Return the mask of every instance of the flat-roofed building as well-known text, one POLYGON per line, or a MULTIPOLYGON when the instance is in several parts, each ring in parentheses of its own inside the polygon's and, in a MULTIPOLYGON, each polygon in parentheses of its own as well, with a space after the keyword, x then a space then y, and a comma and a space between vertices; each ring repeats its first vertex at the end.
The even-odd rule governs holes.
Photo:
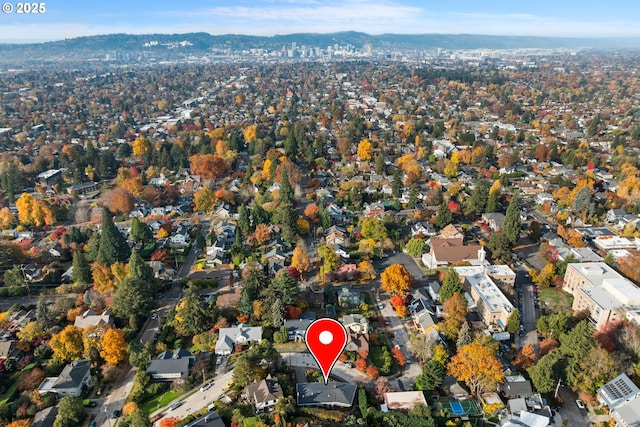
MULTIPOLYGON (((515 308, 491 278, 488 273, 488 267, 480 266, 472 266, 468 267, 454 267, 454 269, 462 279, 464 279, 465 285, 477 307, 477 310, 482 319, 487 326, 497 326, 503 330, 506 328, 507 322, 509 317, 515 308)), ((507 266, 492 266, 495 267, 502 267, 510 270, 507 266)), ((502 273, 506 274, 506 270, 502 273)))
POLYGON ((640 307, 640 288, 614 270, 604 262, 594 263, 572 263, 568 264, 564 279, 563 290, 572 294, 574 298, 572 309, 576 311, 589 311, 591 323, 598 329, 607 322, 612 320, 635 319, 635 315, 640 307))

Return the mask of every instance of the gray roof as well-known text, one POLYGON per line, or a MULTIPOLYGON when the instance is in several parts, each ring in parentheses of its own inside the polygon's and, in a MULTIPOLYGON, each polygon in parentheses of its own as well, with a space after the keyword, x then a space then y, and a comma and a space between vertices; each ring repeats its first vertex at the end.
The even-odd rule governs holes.
POLYGON ((56 417, 58 413, 58 405, 49 407, 40 411, 36 413, 33 421, 31 425, 33 427, 52 427, 56 417))
POLYGON ((148 362, 146 371, 152 378, 159 375, 163 375, 179 373, 181 378, 184 379, 188 378, 190 358, 180 358, 178 359, 155 359, 148 362))
POLYGON ((225 426, 219 415, 215 410, 203 416, 188 424, 187 423, 187 427, 225 427, 225 426))
POLYGON ((314 383, 300 383, 296 384, 297 406, 332 406, 351 407, 354 401, 357 388, 356 384, 352 384, 337 382, 330 382, 326 384, 319 382, 314 383))
POLYGON ((260 404, 265 402, 274 401, 283 396, 283 392, 279 384, 277 379, 273 379, 270 376, 261 381, 256 381, 246 386, 246 393, 250 401, 260 404))
POLYGON ((232 349, 234 344, 248 342, 259 342, 262 338, 262 327, 248 327, 244 324, 240 324, 236 327, 228 328, 220 328, 219 333, 219 338, 216 344, 216 351, 225 348, 230 344, 232 349))
POLYGON ((16 352, 15 351, 15 343, 14 339, 9 341, 0 341, 0 358, 8 358, 14 356, 15 356, 16 352))
POLYGON ((58 389, 71 388, 75 388, 79 386, 90 370, 90 365, 88 360, 78 360, 70 363, 65 366, 60 374, 57 378, 54 384, 54 388, 58 389))

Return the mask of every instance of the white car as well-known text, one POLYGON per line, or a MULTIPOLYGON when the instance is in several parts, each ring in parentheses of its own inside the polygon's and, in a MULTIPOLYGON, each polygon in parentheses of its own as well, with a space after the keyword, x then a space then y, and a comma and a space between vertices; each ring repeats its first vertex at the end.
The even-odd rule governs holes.
POLYGON ((200 391, 204 392, 205 391, 211 388, 213 385, 212 383, 208 383, 201 386, 200 391))
POLYGON ((585 409, 585 405, 583 401, 581 399, 577 399, 576 401, 576 405, 581 409, 585 409))

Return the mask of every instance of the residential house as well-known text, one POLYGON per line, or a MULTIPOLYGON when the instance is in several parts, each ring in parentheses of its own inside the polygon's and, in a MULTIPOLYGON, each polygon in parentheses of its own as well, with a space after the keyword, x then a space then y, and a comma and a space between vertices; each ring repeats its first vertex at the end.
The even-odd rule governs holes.
POLYGON ((212 411, 200 417, 193 421, 188 424, 189 427, 225 427, 224 423, 216 411, 212 411))
POLYGON ((237 307, 241 301, 242 293, 242 287, 233 287, 235 288, 218 293, 216 299, 216 306, 220 308, 227 307, 237 307))
POLYGON ((369 328, 369 323, 367 318, 359 314, 351 314, 341 317, 340 321, 345 327, 349 331, 360 334, 368 334, 369 328))
POLYGON ((84 329, 90 326, 94 326, 102 324, 109 325, 114 325, 114 320, 111 315, 109 310, 105 310, 102 314, 99 314, 92 309, 88 309, 80 315, 76 316, 73 325, 81 329, 84 329))
POLYGON ((343 307, 357 307, 363 302, 360 290, 353 289, 347 286, 342 286, 339 291, 337 296, 338 304, 343 307))
POLYGON ((83 387, 92 387, 92 382, 89 360, 76 360, 66 365, 57 377, 46 377, 37 389, 41 394, 50 393, 55 393, 60 396, 71 396, 78 397, 82 394, 83 387))
POLYGON ((345 346, 345 351, 355 352, 355 353, 368 355, 370 347, 369 337, 368 333, 357 333, 351 330, 352 329, 347 329, 347 342, 345 346))
POLYGON ((334 275, 335 276, 335 280, 340 281, 351 281, 355 280, 360 276, 360 272, 359 272, 356 264, 342 264, 337 270, 334 275))
POLYGON ((256 413, 260 413, 268 411, 275 407, 277 400, 284 396, 283 392, 279 384, 277 379, 268 375, 266 379, 248 384, 243 391, 243 396, 253 407, 256 413))
POLYGON ((334 225, 330 227, 325 231, 325 241, 328 245, 332 245, 348 246, 349 242, 348 236, 346 232, 343 228, 334 225))
POLYGON ((58 405, 54 406, 51 406, 42 410, 37 412, 34 417, 33 421, 31 423, 31 427, 52 427, 58 414, 58 405))
POLYGON ((14 359, 19 358, 22 352, 16 348, 16 340, 2 340, 0 343, 0 359, 5 360, 10 358, 14 359))
POLYGON ((99 183, 91 182, 85 182, 80 184, 72 186, 67 189, 68 194, 72 194, 76 193, 82 195, 97 191, 100 189, 99 183))
POLYGON ((436 281, 430 281, 428 285, 428 292, 431 299, 433 301, 436 303, 440 303, 439 297, 440 287, 441 289, 440 283, 436 281))
POLYGON ((214 215, 219 218, 230 218, 232 213, 231 206, 227 203, 223 203, 218 206, 217 207, 214 212, 214 215))
POLYGON ((306 287, 302 287, 300 291, 299 299, 308 302, 310 307, 315 308, 324 308, 325 304, 324 293, 321 288, 317 289, 308 286, 306 287))
POLYGON ((188 246, 190 239, 189 230, 185 227, 179 226, 177 230, 169 237, 170 244, 173 246, 188 246))
POLYGON ((340 257, 344 259, 350 259, 350 253, 349 255, 348 249, 341 245, 334 244, 333 247, 336 254, 340 257))
POLYGON ((419 405, 429 406, 428 405, 423 391, 404 391, 402 392, 390 392, 384 393, 384 399, 383 412, 396 410, 408 411, 419 405))
POLYGON ((296 383, 296 402, 297 406, 328 407, 342 407, 347 408, 352 406, 354 401, 357 389, 357 384, 337 382, 329 382, 325 384, 321 382, 313 383, 296 383))
POLYGON ((527 397, 531 396, 533 392, 532 386, 530 381, 526 379, 521 375, 516 375, 512 376, 505 376, 505 382, 498 384, 498 391, 502 393, 507 399, 527 397))
POLYGON ((225 328, 220 328, 218 341, 216 342, 215 351, 216 355, 228 355, 232 353, 236 345, 241 344, 261 341, 262 339, 263 327, 248 327, 244 324, 240 323, 237 327, 225 328))
POLYGON ((435 314, 431 307, 432 305, 424 289, 417 289, 412 295, 412 299, 408 306, 410 312, 414 322, 414 324, 419 331, 423 333, 429 333, 431 329, 435 328, 436 323, 435 314))
POLYGON ((303 341, 305 336, 306 331, 309 326, 313 320, 307 319, 289 319, 284 322, 284 326, 286 327, 288 334, 288 339, 291 341, 303 341))
POLYGON ((597 392, 598 399, 601 403, 609 408, 611 417, 614 419, 617 427, 623 427, 636 426, 640 425, 640 390, 630 379, 627 375, 623 373, 601 387, 597 392))
POLYGON ((467 263, 474 265, 484 261, 484 251, 481 245, 473 244, 465 245, 462 238, 441 238, 432 237, 430 240, 430 252, 423 254, 422 261, 428 268, 436 268, 451 265, 467 263))
POLYGON ((420 236, 424 237, 428 237, 435 236, 437 233, 434 227, 431 223, 425 222, 418 222, 410 227, 412 237, 420 236))
POLYGON ((182 348, 175 351, 167 351, 160 353, 156 359, 153 359, 148 362, 146 371, 153 381, 170 381, 181 380, 185 381, 188 377, 189 373, 189 369, 195 361, 195 357, 187 350, 182 348))
POLYGON ((482 221, 489 226, 492 231, 495 232, 502 230, 503 224, 504 226, 505 215, 501 213, 484 213, 482 216, 482 221))
POLYGON ((464 238, 464 233, 456 228, 453 224, 449 224, 443 228, 440 232, 439 236, 440 238, 449 239, 460 239, 464 238))

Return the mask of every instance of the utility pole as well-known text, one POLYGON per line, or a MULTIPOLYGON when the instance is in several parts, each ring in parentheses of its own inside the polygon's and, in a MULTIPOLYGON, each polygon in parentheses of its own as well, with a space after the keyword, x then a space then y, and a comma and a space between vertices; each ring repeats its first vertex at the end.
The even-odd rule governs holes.
POLYGON ((557 398, 558 392, 561 385, 562 380, 561 377, 558 381, 554 394, 554 398, 558 399, 557 398))

